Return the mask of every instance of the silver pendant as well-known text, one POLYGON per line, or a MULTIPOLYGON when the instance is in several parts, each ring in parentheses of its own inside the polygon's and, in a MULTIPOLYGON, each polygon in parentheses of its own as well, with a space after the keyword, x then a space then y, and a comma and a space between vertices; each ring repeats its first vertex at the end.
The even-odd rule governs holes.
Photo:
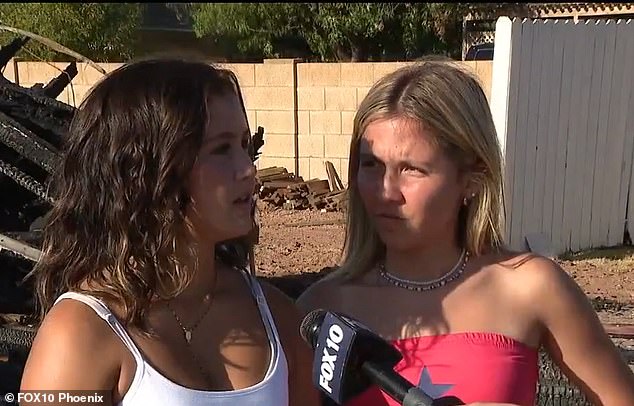
POLYGON ((188 344, 190 343, 192 336, 192 332, 189 330, 185 330, 185 338, 188 344))

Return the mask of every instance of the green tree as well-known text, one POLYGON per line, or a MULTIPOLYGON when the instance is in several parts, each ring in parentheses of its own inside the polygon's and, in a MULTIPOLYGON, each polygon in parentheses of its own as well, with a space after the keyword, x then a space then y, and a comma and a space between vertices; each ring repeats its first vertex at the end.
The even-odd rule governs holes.
POLYGON ((460 55, 462 17, 466 9, 466 3, 271 3, 246 3, 238 4, 218 3, 196 4, 191 2, 188 8, 194 22, 194 30, 199 37, 212 38, 218 43, 223 43, 225 51, 232 48, 254 57, 300 56, 325 60, 354 61, 414 58, 428 52, 440 52, 452 56, 460 55), (297 54, 303 51, 304 55, 297 54))
POLYGON ((307 13, 311 11, 302 3, 189 3, 189 5, 182 4, 173 6, 182 10, 187 9, 191 14, 194 30, 197 36, 212 40, 221 53, 234 55, 238 53, 255 58, 287 56, 292 50, 294 42, 301 48, 306 48, 299 34, 310 19, 307 13))
MULTIPOLYGON (((134 55, 135 41, 140 24, 142 7, 139 3, 0 3, 0 24, 32 32, 55 41, 93 60, 102 62, 127 60, 134 55)), ((39 58, 47 60, 69 60, 68 56, 56 52, 34 41, 30 41, 25 47, 29 52, 21 51, 20 56, 28 59, 39 58)), ((5 45, 16 35, 3 30, 0 34, 0 42, 5 45)))

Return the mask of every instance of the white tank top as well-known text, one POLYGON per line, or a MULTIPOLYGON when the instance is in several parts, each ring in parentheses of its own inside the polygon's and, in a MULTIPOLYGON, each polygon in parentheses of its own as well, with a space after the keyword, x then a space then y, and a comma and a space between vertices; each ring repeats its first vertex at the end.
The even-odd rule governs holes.
POLYGON ((257 279, 246 272, 239 271, 244 274, 253 294, 269 338, 271 359, 267 372, 262 381, 248 388, 228 391, 208 391, 189 389, 170 380, 157 371, 147 362, 122 325, 101 300, 91 296, 74 292, 67 292, 59 296, 55 303, 65 299, 72 299, 80 301, 91 307, 99 316, 105 320, 134 356, 137 365, 134 377, 130 386, 118 406, 142 406, 146 405, 193 406, 201 405, 220 406, 256 406, 288 406, 288 372, 286 358, 268 305, 257 279))

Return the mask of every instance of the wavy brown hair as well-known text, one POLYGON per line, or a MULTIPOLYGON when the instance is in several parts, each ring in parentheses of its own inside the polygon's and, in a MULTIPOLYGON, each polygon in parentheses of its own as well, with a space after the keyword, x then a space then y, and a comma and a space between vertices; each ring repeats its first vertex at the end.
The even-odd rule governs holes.
POLYGON ((145 317, 151 303, 157 299, 169 299, 183 290, 190 281, 194 270, 187 268, 183 259, 191 250, 188 243, 191 232, 184 215, 189 198, 184 188, 202 142, 204 132, 209 125, 210 105, 213 99, 228 94, 236 94, 242 103, 238 82, 233 72, 198 61, 161 57, 127 64, 109 74, 93 87, 76 112, 64 142, 62 163, 52 178, 53 207, 47 216, 42 257, 34 270, 36 295, 41 319, 49 311, 58 295, 69 290, 83 292, 120 305, 124 323, 146 332, 145 317))

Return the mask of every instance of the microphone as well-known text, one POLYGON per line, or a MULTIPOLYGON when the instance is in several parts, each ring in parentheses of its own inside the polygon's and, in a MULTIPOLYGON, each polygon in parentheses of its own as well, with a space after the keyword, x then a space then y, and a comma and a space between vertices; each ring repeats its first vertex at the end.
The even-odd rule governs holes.
POLYGON ((361 393, 374 384, 378 386, 392 398, 404 406, 430 406, 435 404, 433 399, 393 370, 394 366, 402 359, 402 354, 394 347, 357 321, 340 313, 328 312, 318 308, 305 316, 300 327, 300 335, 315 351, 312 371, 313 381, 328 397, 340 405, 349 399, 361 393))

